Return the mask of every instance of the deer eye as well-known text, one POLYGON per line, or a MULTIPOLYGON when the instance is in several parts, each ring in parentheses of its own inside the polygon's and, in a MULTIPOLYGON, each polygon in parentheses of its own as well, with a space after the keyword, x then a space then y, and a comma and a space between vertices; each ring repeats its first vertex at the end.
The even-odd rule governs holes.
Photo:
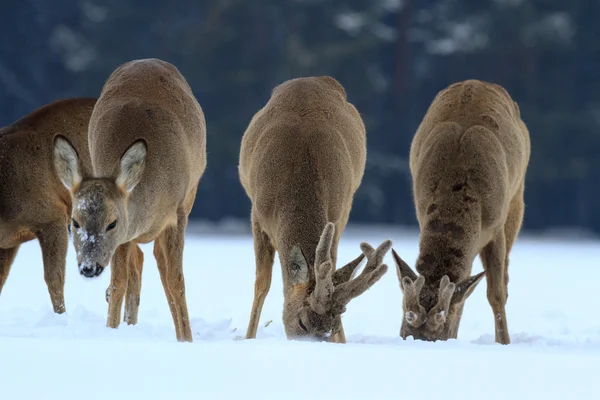
POLYGON ((79 223, 74 219, 72 219, 72 222, 71 220, 73 226, 75 229, 79 229, 80 227, 79 223))
POLYGON ((117 220, 114 221, 107 226, 106 230, 107 232, 115 228, 117 224, 117 220))
POLYGON ((298 321, 300 328, 306 332, 307 333, 308 333, 308 329, 306 327, 303 323, 301 319, 298 320, 298 321))

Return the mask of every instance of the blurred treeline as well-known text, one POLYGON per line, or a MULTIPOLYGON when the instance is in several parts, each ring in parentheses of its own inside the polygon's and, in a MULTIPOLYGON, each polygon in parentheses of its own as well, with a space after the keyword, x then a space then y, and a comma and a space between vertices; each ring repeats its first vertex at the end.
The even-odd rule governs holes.
POLYGON ((241 136, 254 113, 268 100, 272 87, 289 78, 313 75, 332 75, 344 85, 351 101, 360 111, 368 129, 368 168, 355 200, 351 221, 415 225, 407 160, 411 137, 436 93, 453 82, 474 77, 502 84, 520 105, 522 116, 532 135, 532 157, 526 184, 526 229, 573 226, 600 231, 600 147, 600 2, 596 0, 298 0, 292 1, 270 0, 51 0, 3 1, 0 13, 0 125, 6 125, 36 108, 55 99, 76 96, 97 96, 110 72, 120 64, 131 59, 155 57, 174 63, 186 77, 206 114, 208 129, 208 168, 202 180, 192 217, 216 221, 229 217, 248 218, 250 205, 238 181, 237 160, 241 136))

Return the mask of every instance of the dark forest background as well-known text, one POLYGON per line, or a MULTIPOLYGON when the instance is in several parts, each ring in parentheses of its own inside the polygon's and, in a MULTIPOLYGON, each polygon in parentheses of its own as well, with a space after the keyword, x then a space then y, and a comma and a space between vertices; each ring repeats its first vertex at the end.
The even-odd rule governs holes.
POLYGON ((527 177, 525 229, 533 230, 574 227, 600 232, 600 130, 600 1, 594 0, 294 0, 183 0, 179 1, 137 0, 4 0, 0 14, 0 125, 4 126, 54 99, 78 96, 98 96, 105 79, 118 65, 131 59, 155 57, 174 63, 187 79, 206 114, 208 135, 208 168, 202 180, 192 217, 214 221, 230 218, 249 218, 249 203, 238 181, 237 160, 241 137, 253 114, 268 100, 272 87, 290 78, 313 75, 332 75, 344 85, 351 101, 362 113, 368 132, 368 164, 362 186, 356 195, 351 222, 415 225, 407 156, 412 137, 435 93, 453 82, 474 77, 503 85, 520 105, 522 116, 531 133, 532 157, 527 177))

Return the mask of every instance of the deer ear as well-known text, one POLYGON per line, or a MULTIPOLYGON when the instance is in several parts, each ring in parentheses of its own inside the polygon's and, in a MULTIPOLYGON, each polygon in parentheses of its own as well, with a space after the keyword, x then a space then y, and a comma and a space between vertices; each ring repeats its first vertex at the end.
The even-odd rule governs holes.
POLYGON ((144 140, 138 140, 130 146, 121 158, 120 163, 120 168, 116 183, 125 193, 130 193, 140 181, 145 168, 147 151, 147 146, 144 140))
POLYGON ((60 135, 55 138, 54 145, 54 164, 58 177, 66 188, 72 192, 76 190, 77 186, 81 183, 82 179, 79 166, 79 161, 77 153, 66 138, 60 135))
POLYGON ((409 278, 411 282, 416 282, 417 278, 417 274, 413 271, 403 259, 402 260, 393 248, 392 250, 392 254, 396 264, 396 269, 398 277, 402 291, 404 291, 403 282, 403 278, 409 278))
POLYGON ((362 254, 343 267, 336 270, 333 274, 333 282, 335 287, 341 284, 349 281, 354 278, 357 270, 357 267, 361 264, 366 255, 362 254))
POLYGON ((452 297, 451 304, 455 304, 464 302, 472 293, 476 287, 485 275, 485 271, 484 271, 476 275, 472 276, 456 285, 454 292, 452 297))
POLYGON ((309 282, 309 269, 308 264, 301 250, 298 246, 294 246, 291 250, 289 256, 289 261, 290 269, 289 267, 291 281, 293 286, 308 284, 309 282))

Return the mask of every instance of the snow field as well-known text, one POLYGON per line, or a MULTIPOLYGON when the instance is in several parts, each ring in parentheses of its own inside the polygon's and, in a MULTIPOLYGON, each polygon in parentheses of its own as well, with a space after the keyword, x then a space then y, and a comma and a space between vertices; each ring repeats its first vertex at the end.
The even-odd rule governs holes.
MULTIPOLYGON (((189 235, 186 239, 184 267, 188 305, 195 343, 176 343, 172 320, 152 254, 152 244, 142 246, 145 256, 139 322, 135 327, 122 324, 118 330, 105 328, 107 307, 104 294, 110 278, 110 270, 95 280, 84 279, 77 271, 74 250, 70 244, 65 291, 67 314, 54 315, 43 278, 41 253, 37 241, 22 245, 0 299, 0 391, 2 399, 155 399, 178 396, 217 399, 334 398, 359 399, 434 398, 443 395, 448 399, 522 399, 534 396, 541 399, 596 399, 600 390, 600 326, 598 289, 600 282, 600 243, 520 237, 511 254, 509 297, 507 312, 512 344, 505 347, 494 343, 493 315, 486 298, 485 279, 467 301, 457 340, 431 343, 399 339, 402 298, 391 254, 385 256, 390 270, 372 289, 350 303, 343 319, 348 344, 295 342, 286 340, 281 320, 283 298, 280 267, 276 257, 271 289, 263 310, 257 340, 243 340, 254 291, 254 257, 252 240, 250 235, 189 235)), ((397 252, 412 266, 418 251, 418 237, 400 232, 391 235, 372 230, 358 234, 345 232, 339 248, 340 265, 358 256, 362 239, 374 246, 391 237, 397 252)), ((477 259, 472 272, 482 271, 477 259)))

